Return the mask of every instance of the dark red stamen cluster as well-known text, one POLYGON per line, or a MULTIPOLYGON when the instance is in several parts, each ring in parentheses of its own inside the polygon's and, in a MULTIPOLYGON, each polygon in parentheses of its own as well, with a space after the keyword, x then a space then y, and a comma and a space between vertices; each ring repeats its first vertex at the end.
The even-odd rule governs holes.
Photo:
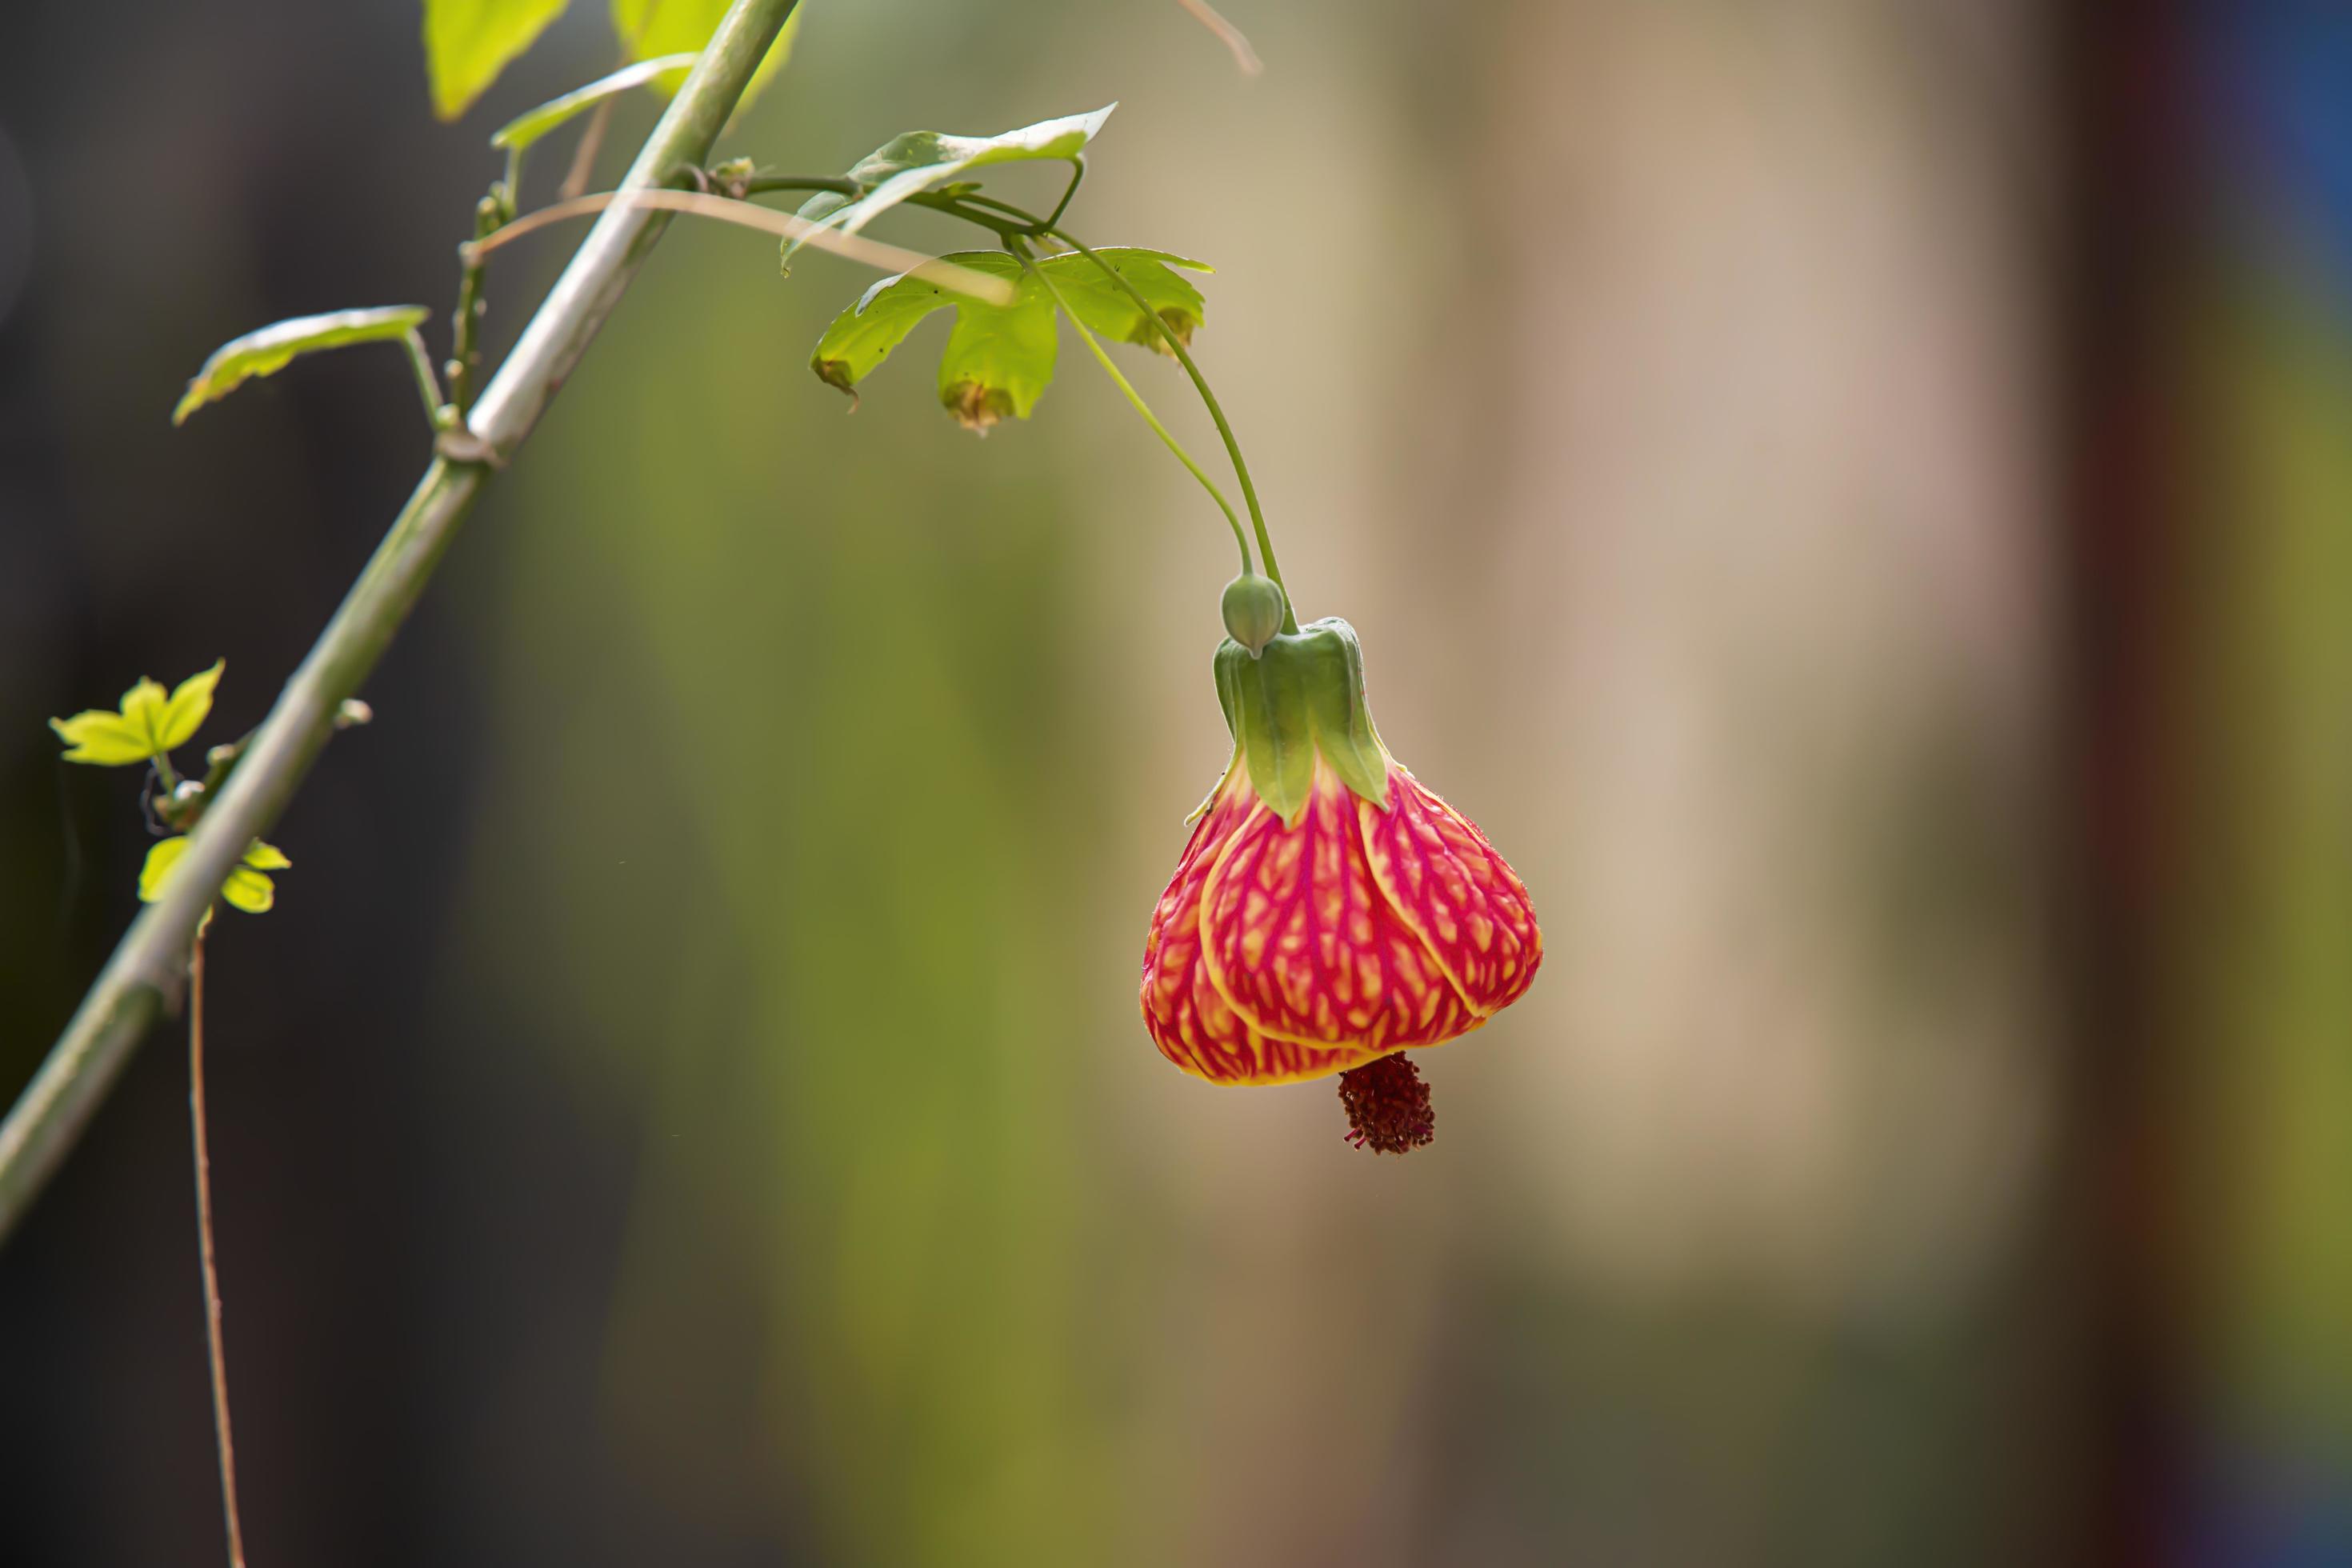
POLYGON ((1429 1088, 1421 1079, 1416 1068, 1401 1050, 1339 1075, 1339 1095, 1352 1129, 1346 1138, 1351 1145, 1379 1152, 1402 1153, 1429 1143, 1433 1140, 1433 1119, 1429 1088))

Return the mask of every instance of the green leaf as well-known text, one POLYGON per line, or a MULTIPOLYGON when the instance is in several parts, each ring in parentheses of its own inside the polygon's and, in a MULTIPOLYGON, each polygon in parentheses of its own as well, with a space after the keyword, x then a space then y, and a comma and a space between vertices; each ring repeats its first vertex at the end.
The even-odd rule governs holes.
POLYGON ((1035 277, 1024 274, 1012 305, 1000 307, 968 299, 958 302, 958 320, 942 356, 938 384, 941 403, 965 428, 983 434, 1007 415, 1025 419, 1053 376, 1057 349, 1056 310, 1050 294, 1035 277))
POLYGON ((798 210, 796 216, 805 222, 819 223, 851 204, 853 198, 835 191, 819 191, 808 198, 798 210))
MULTIPOLYGON (((882 363, 919 322, 939 309, 961 307, 966 300, 927 280, 903 274, 876 282, 852 308, 842 312, 828 327, 812 356, 811 366, 824 382, 854 395, 858 383, 882 363)), ((1003 251, 969 251, 951 254, 942 259, 995 277, 1012 279, 1019 273, 1018 262, 1003 251)))
POLYGON ((938 390, 942 403, 967 428, 983 432, 1007 416, 1026 418, 1053 376, 1057 350, 1055 309, 1050 293, 1011 256, 999 250, 953 253, 942 259, 1015 284, 1013 302, 1003 307, 950 292, 908 273, 878 282, 829 326, 812 356, 811 366, 824 381, 853 395, 863 379, 883 362, 919 321, 944 308, 958 315, 940 362, 938 390))
POLYGON ((159 750, 166 751, 187 743, 210 712, 215 690, 226 666, 223 658, 208 669, 185 679, 175 688, 163 711, 159 725, 159 750))
POLYGON ((50 719, 50 726, 70 748, 64 754, 65 761, 99 765, 121 765, 144 763, 153 755, 144 731, 129 724, 119 713, 104 710, 88 710, 67 719, 50 719))
MULTIPOLYGON (((863 197, 840 206, 824 218, 824 226, 855 234, 883 213, 929 187, 950 182, 971 169, 1014 161, 1075 159, 1096 135, 1116 107, 1116 102, 1090 113, 1058 118, 990 137, 976 138, 924 131, 901 133, 854 165, 847 174, 867 190, 863 197)), ((803 241, 798 237, 785 241, 782 255, 786 264, 803 241)))
POLYGON ((639 60, 565 95, 524 112, 493 132, 489 143, 495 148, 520 151, 600 102, 672 72, 690 68, 698 57, 691 52, 639 60))
MULTIPOLYGON (((625 51, 634 59, 647 60, 658 56, 698 53, 706 46, 730 7, 730 0, 613 0, 612 14, 615 31, 625 51)), ((797 5, 755 72, 737 109, 747 106, 787 62, 794 43, 802 12, 797 5)), ((674 93, 685 78, 685 68, 674 65, 659 73, 651 85, 664 94, 674 93)))
POLYGON ((241 866, 230 872, 221 889, 221 897, 235 908, 248 913, 268 912, 274 905, 274 880, 259 871, 241 866))
POLYGON ((419 305, 354 310, 292 319, 257 330, 222 345, 208 357, 173 412, 173 424, 179 425, 198 407, 225 396, 250 377, 272 374, 300 354, 370 342, 400 340, 429 318, 430 309, 419 305))
MULTIPOLYGON (((234 907, 249 913, 267 912, 274 904, 274 880, 265 873, 269 870, 289 868, 292 863, 277 848, 257 838, 226 880, 220 895, 234 907)), ((185 853, 189 841, 184 836, 164 839, 151 847, 140 877, 139 898, 144 903, 159 902, 166 892, 170 877, 185 853)))
POLYGON ((263 871, 290 868, 293 863, 278 848, 257 839, 243 858, 243 863, 246 867, 263 871))
POLYGON ((161 900, 169 876, 185 852, 189 840, 184 837, 176 837, 159 841, 152 847, 145 858, 139 881, 139 899, 143 903, 153 903, 161 900))
POLYGON ((168 696, 161 685, 144 677, 123 695, 120 711, 88 710, 67 719, 51 719, 51 728, 70 746, 63 760, 99 765, 139 764, 187 742, 209 713, 213 693, 226 664, 221 660, 208 670, 188 679, 168 696))
POLYGON ((564 9, 568 0, 425 0, 423 31, 428 77, 436 114, 445 121, 457 119, 497 78, 507 64, 525 50, 564 9))
MULTIPOLYGON (((1051 277, 1075 316, 1099 336, 1169 353, 1165 342, 1133 300, 1083 253, 1065 252, 1041 259, 1039 267, 1051 277)), ((1136 289, 1180 342, 1187 344, 1204 320, 1204 302, 1198 289, 1169 268, 1180 267, 1203 272, 1214 271, 1208 264, 1166 252, 1122 247, 1097 248, 1094 254, 1136 289)))

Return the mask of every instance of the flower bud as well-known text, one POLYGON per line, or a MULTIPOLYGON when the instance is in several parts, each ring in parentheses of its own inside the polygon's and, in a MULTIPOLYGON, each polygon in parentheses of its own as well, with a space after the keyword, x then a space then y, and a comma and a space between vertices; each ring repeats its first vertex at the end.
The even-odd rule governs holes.
POLYGON ((1236 577, 1223 590, 1221 606, 1223 622, 1230 636, 1255 659, 1269 641, 1282 630, 1286 608, 1284 590, 1268 579, 1251 574, 1236 577))

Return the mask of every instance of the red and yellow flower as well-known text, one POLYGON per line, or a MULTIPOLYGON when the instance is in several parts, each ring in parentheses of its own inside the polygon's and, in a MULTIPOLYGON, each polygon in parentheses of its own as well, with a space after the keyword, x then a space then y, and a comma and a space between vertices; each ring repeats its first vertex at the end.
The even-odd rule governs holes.
POLYGON ((1476 1028, 1527 991, 1542 960, 1541 936, 1525 886, 1475 825, 1423 785, 1382 746, 1365 705, 1360 647, 1347 622, 1330 618, 1266 640, 1259 655, 1229 638, 1216 656, 1218 690, 1236 746, 1225 775, 1202 808, 1177 868, 1150 921, 1142 968, 1141 1005, 1148 1029, 1163 1055, 1186 1072, 1218 1084, 1281 1084, 1340 1074, 1358 1142, 1401 1150, 1428 1141, 1427 1093, 1398 1052, 1444 1043, 1476 1028))

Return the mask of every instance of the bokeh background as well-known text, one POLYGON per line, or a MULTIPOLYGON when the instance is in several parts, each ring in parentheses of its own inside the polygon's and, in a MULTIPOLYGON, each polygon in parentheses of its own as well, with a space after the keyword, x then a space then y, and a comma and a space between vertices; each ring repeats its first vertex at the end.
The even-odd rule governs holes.
MULTIPOLYGON (((1086 236, 1215 259, 1201 352, 1252 453, 1301 610, 1359 626, 1384 736, 1514 858, 1547 921, 1549 966, 1529 999, 1465 1044, 1429 1055, 1439 1141, 1404 1162, 1350 1152, 1329 1086, 1221 1092, 1168 1068, 1135 1015, 1141 928, 1226 745, 1208 676, 1226 536, 1072 342, 1036 419, 974 442, 934 406, 923 330, 850 416, 803 361, 865 275, 729 230, 677 228, 457 548, 368 692, 379 721, 338 741, 274 837, 295 859, 273 916, 225 921, 210 964, 215 1167, 247 1534, 257 1563, 1853 1564, 2352 1563, 2352 35, 2338 10, 2263 0, 2041 6, 2016 0, 1233 2, 1269 68, 1248 80, 1176 4, 812 4, 793 65, 721 150, 826 173, 908 126, 987 132, 1121 99, 1073 220, 1086 236)), ((173 431, 165 415, 214 343, 284 314, 415 299, 446 310, 492 125, 611 64, 607 21, 584 0, 457 127, 431 121, 411 2, 17 0, 0 45, 0 1088, 26 1079, 127 919, 144 843, 127 775, 61 765, 43 721, 228 658, 212 742, 259 720, 426 458, 406 372, 382 350, 306 363, 173 431)), ((41 1566, 220 1560, 179 1042, 154 1038, 0 1264, 0 1561, 41 1566)), ((550 234, 498 259, 489 343, 508 342, 567 250, 550 234)), ((1129 367, 1204 455, 1215 443, 1169 365, 1129 367)), ((962 242, 919 213, 889 231, 917 247, 962 242)), ((607 182, 655 110, 617 117, 607 182)))

